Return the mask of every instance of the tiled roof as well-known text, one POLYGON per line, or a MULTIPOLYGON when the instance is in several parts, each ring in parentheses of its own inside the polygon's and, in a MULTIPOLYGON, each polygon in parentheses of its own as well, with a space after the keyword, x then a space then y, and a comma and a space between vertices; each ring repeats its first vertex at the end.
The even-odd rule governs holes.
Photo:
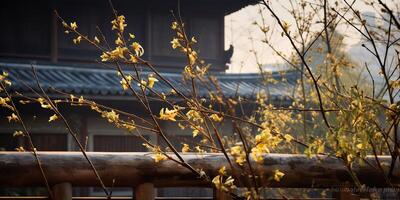
MULTIPOLYGON (((131 95, 129 91, 124 91, 121 87, 120 82, 121 78, 117 75, 116 71, 109 69, 96 69, 67 66, 34 65, 38 75, 42 87, 50 93, 52 87, 63 92, 78 95, 89 95, 93 98, 109 97, 128 97, 131 95)), ((287 81, 282 81, 282 76, 278 73, 273 73, 272 76, 276 81, 275 85, 271 83, 263 84, 261 75, 256 73, 248 74, 236 74, 222 73, 214 74, 225 96, 232 97, 237 95, 247 98, 254 98, 256 93, 261 90, 265 90, 269 94, 272 99, 285 99, 292 94, 298 75, 296 72, 286 72, 285 77, 287 81)), ((0 63, 0 71, 3 70, 9 72, 12 83, 11 91, 30 92, 26 84, 33 88, 37 88, 30 64, 0 63)), ((190 84, 183 81, 181 73, 167 72, 161 72, 162 76, 167 79, 180 91, 189 95, 191 86, 190 84)), ((171 89, 167 84, 161 81, 154 85, 154 90, 160 92, 169 93, 171 89)), ((204 97, 208 97, 208 90, 203 86, 199 86, 197 90, 199 96, 204 97)), ((152 72, 143 71, 142 76, 147 78, 147 75, 152 72)), ((137 90, 139 91, 139 87, 134 85, 137 90)))

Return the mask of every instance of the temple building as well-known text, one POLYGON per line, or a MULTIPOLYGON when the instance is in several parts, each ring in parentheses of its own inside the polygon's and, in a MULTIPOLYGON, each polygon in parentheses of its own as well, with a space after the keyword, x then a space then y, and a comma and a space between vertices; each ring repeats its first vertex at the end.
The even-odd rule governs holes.
MULTIPOLYGON (((36 69, 40 83, 51 98, 62 98, 61 92, 83 97, 106 105, 143 116, 145 111, 130 93, 121 89, 120 80, 115 70, 105 68, 97 61, 101 52, 86 43, 75 45, 71 34, 65 34, 64 29, 54 10, 66 21, 79 23, 79 31, 91 38, 99 34, 98 28, 109 41, 115 41, 115 36, 111 30, 111 24, 113 13, 107 0, 56 0, 29 1, 23 0, 5 0, 0 2, 0 23, 2 27, 0 34, 0 71, 7 71, 12 82, 10 93, 20 92, 25 95, 36 97, 30 88, 37 89, 36 82, 32 74, 32 66, 36 69)), ((114 0, 113 4, 118 13, 124 15, 128 24, 126 31, 134 34, 145 50, 143 58, 150 61, 162 75, 178 88, 183 88, 182 71, 187 62, 185 56, 172 48, 170 42, 174 33, 169 26, 174 19, 171 12, 182 17, 188 34, 196 37, 199 56, 212 65, 210 71, 218 80, 225 96, 253 99, 258 91, 265 90, 268 94, 270 100, 279 105, 290 105, 290 97, 295 86, 298 74, 287 71, 285 81, 279 81, 275 84, 264 84, 259 74, 231 74, 225 73, 233 49, 224 50, 224 17, 248 5, 257 3, 257 0, 181 0, 178 7, 178 1, 170 0, 156 0, 140 1, 114 0)), ((138 151, 147 151, 138 137, 116 128, 96 113, 85 107, 60 106, 60 110, 64 114, 83 144, 87 143, 87 151, 131 152, 138 151)), ((61 121, 48 123, 49 116, 54 114, 37 106, 17 104, 32 136, 33 141, 39 151, 71 151, 78 150, 77 146, 61 121)), ((29 149, 26 140, 13 137, 14 131, 19 128, 19 124, 10 124, 6 118, 8 111, 0 109, 0 150, 12 150, 21 145, 29 149)), ((175 125, 166 122, 161 124, 169 135, 176 135, 182 138, 192 138, 192 134, 181 130, 175 125)), ((160 139, 154 134, 142 130, 142 134, 154 143, 160 143, 160 139)), ((171 88, 160 82, 154 86, 154 90, 167 93, 171 88)), ((226 133, 233 132, 230 123, 222 123, 220 128, 226 133)), ((199 96, 207 98, 209 93, 203 88, 199 88, 199 96)), ((151 106, 157 111, 164 106, 158 102, 152 102, 151 106)), ((280 80, 280 73, 271 73, 274 79, 280 80)), ((92 189, 91 194, 103 194, 99 191, 92 189)), ((143 74, 151 73, 143 67, 143 74)), ((175 144, 179 150, 181 143, 175 144)))

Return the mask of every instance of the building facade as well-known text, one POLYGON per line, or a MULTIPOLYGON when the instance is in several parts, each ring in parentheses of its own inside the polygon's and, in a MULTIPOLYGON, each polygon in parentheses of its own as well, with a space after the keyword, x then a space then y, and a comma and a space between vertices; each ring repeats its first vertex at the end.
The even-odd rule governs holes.
MULTIPOLYGON (((17 91, 27 96, 36 97, 30 88, 37 89, 35 80, 32 75, 32 65, 36 69, 40 83, 52 99, 63 98, 60 92, 81 96, 108 106, 136 114, 145 117, 145 111, 130 94, 122 89, 115 71, 103 68, 96 61, 101 53, 88 44, 73 45, 72 36, 64 34, 64 30, 54 11, 55 9, 63 19, 69 22, 76 21, 82 33, 92 38, 99 35, 98 27, 109 41, 115 40, 110 24, 113 14, 108 1, 88 0, 81 1, 73 0, 44 1, 6 0, 0 2, 0 23, 2 27, 0 34, 0 71, 7 71, 12 82, 10 92, 15 95, 17 91)), ((145 50, 144 59, 149 60, 163 76, 175 85, 178 89, 187 87, 182 80, 181 72, 186 64, 186 57, 171 48, 170 42, 174 34, 170 27, 173 17, 171 12, 182 17, 188 34, 196 37, 199 56, 212 66, 209 71, 218 78, 224 96, 254 99, 256 93, 261 90, 266 90, 274 102, 287 105, 298 75, 290 72, 285 77, 286 81, 271 85, 264 85, 260 74, 225 74, 228 59, 224 47, 224 16, 258 1, 232 0, 205 0, 201 1, 189 0, 174 1, 170 0, 156 0, 140 1, 114 0, 113 4, 118 13, 125 16, 128 24, 126 32, 134 33, 145 50)), ((148 151, 142 146, 142 141, 136 134, 128 134, 124 130, 116 128, 87 107, 79 107, 61 106, 60 109, 81 141, 89 151, 129 152, 136 151, 148 151)), ((79 149, 61 121, 49 123, 48 118, 53 113, 31 104, 17 104, 32 136, 32 140, 39 151, 72 151, 79 149)), ((19 124, 10 124, 7 120, 8 111, 0 109, 0 150, 13 150, 20 146, 30 149, 26 139, 13 137, 13 131, 20 129, 19 124)), ((175 124, 162 122, 161 125, 171 137, 177 137, 181 140, 191 140, 193 135, 179 129, 175 124)), ((154 143, 162 143, 159 137, 153 133, 142 131, 143 136, 154 143)), ((228 134, 233 132, 230 122, 220 124, 222 132, 228 134)), ((154 90, 166 93, 171 89, 162 83, 155 85, 154 90)), ((152 102, 151 105, 157 114, 164 105, 159 102, 152 102)), ((200 88, 198 94, 207 99, 208 91, 200 88)), ((102 193, 92 188, 89 193, 93 195, 102 193)), ((159 195, 168 195, 168 190, 160 190, 159 195)), ((272 73, 273 78, 280 79, 279 73, 272 73)), ((180 149, 181 143, 176 139, 176 148, 180 149)), ((199 194, 209 195, 208 191, 199 194)), ((144 69, 143 74, 150 73, 144 69)), ((88 193, 87 189, 81 193, 88 193)))

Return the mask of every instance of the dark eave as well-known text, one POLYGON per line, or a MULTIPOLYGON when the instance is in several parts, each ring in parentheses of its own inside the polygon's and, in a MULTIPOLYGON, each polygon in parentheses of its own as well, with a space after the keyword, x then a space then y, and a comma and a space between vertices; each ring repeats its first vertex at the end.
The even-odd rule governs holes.
MULTIPOLYGON (((116 71, 107 69, 95 69, 63 66, 35 65, 41 86, 48 92, 54 94, 54 89, 70 94, 89 96, 93 99, 113 99, 118 100, 127 99, 131 99, 131 93, 122 89, 120 83, 121 78, 117 75, 116 71)), ((214 75, 217 79, 222 92, 227 97, 235 97, 240 96, 247 99, 254 99, 257 92, 264 90, 272 100, 286 100, 291 97, 298 77, 298 73, 292 72, 286 72, 285 77, 286 81, 282 81, 282 75, 278 73, 273 73, 271 77, 276 82, 264 84, 262 78, 259 74, 238 74, 218 73, 214 75)), ((29 87, 37 89, 35 78, 33 78, 31 65, 27 64, 5 63, 0 63, 0 71, 7 71, 12 84, 10 91, 16 91, 27 94, 31 92, 29 87)), ((163 72, 162 75, 180 91, 189 97, 191 94, 191 84, 183 81, 181 73, 163 72)), ((166 94, 170 93, 171 89, 166 83, 160 81, 152 88, 159 93, 163 92, 166 94)), ((200 85, 197 89, 198 96, 206 98, 209 97, 209 92, 204 85, 200 85)), ((147 75, 151 72, 143 72, 142 76, 147 78, 147 75)), ((135 90, 139 91, 139 87, 133 84, 135 90)), ((215 87, 211 85, 211 90, 216 91, 215 87)), ((149 92, 150 96, 154 95, 149 92)))

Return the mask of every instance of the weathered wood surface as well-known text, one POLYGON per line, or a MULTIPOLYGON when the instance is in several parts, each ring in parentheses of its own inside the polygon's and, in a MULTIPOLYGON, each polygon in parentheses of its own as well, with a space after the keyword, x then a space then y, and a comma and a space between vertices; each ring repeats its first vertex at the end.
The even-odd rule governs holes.
MULTIPOLYGON (((156 187, 171 186, 202 186, 209 187, 210 185, 202 181, 185 168, 170 160, 155 163, 149 152, 137 153, 115 153, 89 152, 88 154, 106 185, 110 186, 115 178, 115 186, 121 186, 134 187, 142 183, 152 182, 156 187)), ((254 165, 258 175, 263 178, 262 184, 269 187, 302 187, 307 188, 312 187, 321 188, 338 187, 351 184, 351 178, 341 161, 330 157, 320 156, 309 159, 304 155, 282 154, 270 154, 265 156, 264 163, 260 165, 254 165), (276 168, 286 174, 280 182, 273 181, 271 177, 276 168)), ((99 184, 93 172, 80 152, 40 152, 39 156, 48 179, 51 185, 68 182, 75 186, 98 186, 99 184)), ((6 152, 0 152, 0 186, 39 186, 44 184, 43 180, 32 153, 6 152)), ((222 154, 205 154, 201 155, 189 154, 183 154, 183 158, 196 169, 202 169, 212 177, 221 166, 225 166, 229 169, 228 164, 222 154)), ((385 186, 383 178, 376 166, 374 157, 367 157, 368 162, 373 166, 355 164, 354 169, 361 182, 369 186, 381 187, 385 186)), ((399 173, 400 169, 397 164, 393 181, 395 185, 400 186, 399 173)), ((386 169, 391 160, 390 156, 381 156, 380 159, 386 169)))

